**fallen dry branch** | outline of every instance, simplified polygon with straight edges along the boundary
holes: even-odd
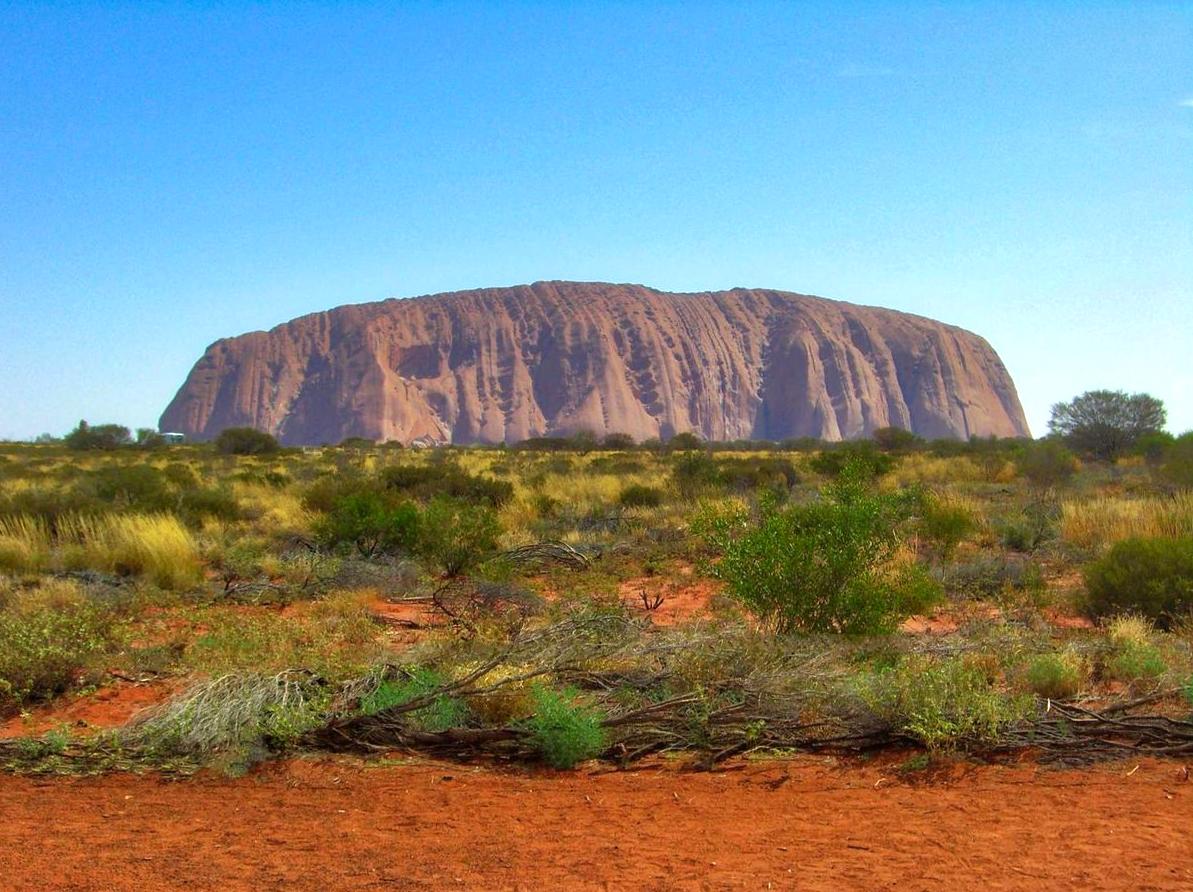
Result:
[[[1128,756],[1158,756],[1169,757],[1193,754],[1193,722],[1139,711],[1171,696],[1174,692],[1166,691],[1108,706],[1097,712],[1074,703],[1047,702],[1040,716],[1007,731],[999,747],[1006,749],[1034,748],[1040,752],[1042,760],[1069,765],[1075,765]]]
[[[536,564],[556,563],[577,570],[585,570],[591,566],[591,559],[567,543],[556,541],[545,541],[512,549],[503,553],[502,558],[515,565],[522,566]]]

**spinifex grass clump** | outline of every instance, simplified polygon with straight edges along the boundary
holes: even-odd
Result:
[[[865,470],[854,467],[824,489],[818,502],[779,509],[766,502],[758,525],[745,529],[729,517],[711,521],[711,541],[724,552],[714,571],[737,599],[778,632],[839,632],[849,634],[879,634],[892,631],[903,619],[928,607],[939,595],[939,586],[917,565],[896,561],[905,523],[911,518],[919,500],[914,492],[880,493],[865,484]]]

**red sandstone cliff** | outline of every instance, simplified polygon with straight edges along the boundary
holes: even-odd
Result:
[[[779,291],[738,289],[717,293],[671,294],[633,285],[544,281],[527,286],[487,289],[348,306],[299,318],[270,330],[218,341],[206,350],[161,418],[161,427],[204,440],[226,427],[245,425],[274,433],[286,444],[318,444],[357,435],[380,441],[495,442],[587,429],[595,433],[624,432],[641,439],[690,430],[707,439],[812,437],[850,439],[893,424],[930,438],[1029,435],[1012,379],[993,349],[976,334],[922,317]]]

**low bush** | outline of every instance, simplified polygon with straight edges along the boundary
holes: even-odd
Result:
[[[879,451],[872,441],[844,443],[821,451],[810,460],[809,467],[818,474],[834,479],[840,476],[848,468],[852,468],[854,474],[860,474],[868,478],[876,478],[888,473],[896,466],[896,459],[890,455]]]
[[[977,529],[977,523],[971,511],[963,505],[934,497],[926,500],[920,512],[920,527],[923,534],[939,551],[942,558],[947,560],[952,557],[960,543]]]
[[[440,496],[433,499],[422,512],[417,547],[418,554],[430,565],[449,577],[461,574],[486,560],[496,552],[502,526],[493,511],[485,507],[454,499]]]
[[[626,487],[622,490],[618,498],[618,503],[623,507],[631,508],[640,507],[656,507],[663,503],[663,492],[658,488],[637,484]]]
[[[385,489],[424,502],[438,496],[445,496],[460,501],[497,508],[501,507],[511,500],[514,494],[513,485],[506,481],[469,474],[453,464],[446,462],[425,465],[398,465],[381,471],[380,482]]]
[[[987,670],[977,662],[961,657],[937,659],[918,656],[905,659],[895,666],[877,673],[863,691],[863,697],[877,714],[900,731],[912,737],[930,749],[946,749],[993,742],[998,739],[1000,731],[1026,714],[1030,704],[1001,692]]]
[[[223,454],[244,455],[253,455],[272,454],[281,450],[277,439],[268,433],[249,427],[233,427],[224,429],[214,440],[214,444],[217,451]]]
[[[366,558],[384,554],[410,553],[418,543],[419,528],[419,511],[413,503],[399,500],[387,494],[368,491],[362,491],[341,497],[329,512],[316,522],[316,536],[321,543],[332,548],[349,546]]]
[[[1049,488],[1058,486],[1070,480],[1077,471],[1078,464],[1075,455],[1059,441],[1050,439],[1036,442],[1024,447],[1016,461],[1016,467],[1020,474],[1036,487]]]
[[[602,724],[602,715],[596,710],[581,703],[575,689],[557,691],[544,686],[536,686],[532,692],[535,713],[525,722],[534,744],[544,761],[557,769],[569,769],[581,762],[596,757],[604,750],[607,740]]]
[[[87,597],[73,582],[48,581],[30,590],[0,592],[0,713],[31,700],[49,698],[68,689],[115,644],[115,618],[112,612]]]
[[[1193,611],[1193,537],[1177,538],[1134,538],[1118,542],[1103,556],[1086,567],[1084,575],[1087,594],[1086,604],[1090,615],[1097,618],[1128,612],[1136,613],[1154,622],[1162,628],[1167,628],[1177,619]]]
[[[442,686],[445,682],[444,678],[432,670],[418,667],[406,669],[401,678],[383,680],[376,688],[361,699],[360,709],[363,714],[372,715],[387,709],[408,703],[416,698],[424,697]],[[466,724],[469,714],[468,705],[458,698],[445,695],[435,696],[427,705],[407,712],[405,716],[425,731],[440,732]]]
[[[1086,667],[1084,661],[1074,653],[1067,651],[1059,653],[1047,653],[1037,655],[1030,659],[1024,670],[1024,679],[1029,689],[1038,696],[1055,700],[1061,700],[1071,698],[1079,692],[1086,677]]]

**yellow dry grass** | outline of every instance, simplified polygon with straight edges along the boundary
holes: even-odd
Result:
[[[1131,537],[1173,537],[1193,535],[1193,492],[1182,492],[1170,497],[1132,498],[1106,496],[1082,501],[1072,501],[1062,504],[1061,535],[1066,542],[1082,547],[1101,548]]]
[[[131,514],[64,518],[59,521],[58,544],[64,561],[70,565],[109,572],[140,575],[163,589],[184,588],[200,581],[202,569],[198,548],[192,536],[177,518],[164,514]]]

